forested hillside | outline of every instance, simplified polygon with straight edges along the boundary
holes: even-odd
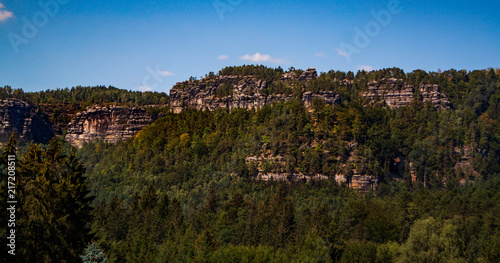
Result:
[[[111,103],[128,105],[132,106],[158,104],[168,104],[168,95],[164,93],[150,92],[130,91],[113,87],[100,86],[84,87],[80,86],[69,88],[50,90],[35,92],[25,92],[21,89],[16,89],[9,86],[0,87],[0,99],[11,98],[16,98],[27,102],[33,104],[82,104],[85,106],[104,103]]]
[[[76,261],[75,255],[101,253],[111,262],[499,262],[500,253],[500,72],[493,70],[429,72],[418,70],[407,74],[396,68],[358,73],[334,71],[324,73],[302,85],[296,82],[283,88],[278,82],[286,73],[301,75],[303,71],[264,68],[260,65],[223,68],[218,74],[210,73],[207,78],[230,75],[251,75],[276,85],[268,84],[270,94],[289,89],[292,99],[249,110],[241,108],[206,111],[187,109],[177,114],[170,112],[126,141],[110,144],[99,141],[85,144],[74,154],[68,144],[53,140],[49,146],[33,147],[20,157],[19,169],[27,176],[21,185],[27,189],[23,193],[29,204],[22,212],[38,218],[24,229],[21,235],[36,234],[44,242],[29,244],[30,250],[21,251],[26,258],[38,257],[50,262],[59,260],[58,256],[67,246],[67,256]],[[396,89],[403,89],[404,85],[437,84],[451,102],[450,107],[435,107],[431,101],[424,102],[417,88],[409,104],[399,107],[388,107],[382,98],[371,101],[362,96],[372,81],[382,82],[394,78]],[[59,207],[80,211],[82,219],[91,214],[83,231],[66,243],[36,228],[41,225],[60,231],[82,225],[81,220],[60,212]],[[331,91],[341,97],[340,103],[329,105],[318,97],[307,108],[302,102],[302,94],[309,92]],[[40,213],[39,204],[47,197],[33,187],[35,181],[57,198]],[[88,198],[82,198],[84,184],[89,190]],[[68,199],[68,189],[75,189],[76,195]],[[62,172],[49,165],[55,159]],[[4,154],[12,152],[12,146],[7,147]],[[85,185],[79,178],[86,175]]]
[[[132,140],[116,145],[88,144],[79,152],[87,167],[90,189],[100,202],[95,210],[98,219],[93,226],[100,243],[113,260],[228,262],[338,261],[343,262],[495,262],[499,255],[499,174],[500,170],[499,77],[493,70],[468,72],[451,70],[441,73],[414,72],[405,74],[400,70],[389,69],[370,73],[358,72],[357,76],[333,71],[312,80],[306,88],[332,90],[342,95],[342,104],[331,106],[315,100],[311,109],[304,108],[299,99],[249,111],[244,109],[205,111],[188,110],[178,114],[169,114],[143,130]],[[362,83],[389,77],[396,77],[415,84],[438,83],[453,103],[450,109],[437,110],[429,103],[424,103],[417,98],[408,106],[392,109],[380,104],[369,106],[358,94],[366,89]],[[345,187],[356,173],[371,177],[378,187],[363,194]],[[285,174],[284,181],[259,181],[267,174]],[[327,180],[294,180],[296,174],[313,177],[319,175],[327,176]],[[347,183],[338,183],[335,176],[344,175]],[[343,85],[339,82],[352,77],[352,84]],[[272,79],[276,71],[270,71],[269,76],[264,74],[260,77]]]

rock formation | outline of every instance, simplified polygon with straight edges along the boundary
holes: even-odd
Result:
[[[315,68],[309,68],[301,74],[302,75],[298,77],[298,80],[302,82],[308,82],[309,80],[316,79],[318,77],[317,72]]]
[[[13,132],[18,140],[25,141],[30,141],[32,140],[36,142],[47,143],[53,136],[50,123],[49,124],[46,117],[37,112],[35,108],[23,101],[16,99],[5,99],[0,101],[0,137],[1,142],[6,142]]]
[[[341,174],[339,174],[335,175],[335,181],[340,184],[344,183],[345,184],[349,187],[357,190],[364,193],[371,191],[374,191],[378,185],[378,178],[374,176],[365,175],[358,172],[354,170],[352,176],[348,176]]]
[[[388,106],[392,108],[404,106],[410,103],[413,99],[416,92],[415,87],[411,84],[406,84],[401,80],[394,78],[390,78],[386,80],[383,78],[380,82],[372,81],[368,83],[368,91],[363,93],[362,96],[368,99],[371,104],[383,101]],[[424,103],[430,101],[437,109],[449,108],[451,104],[446,95],[440,92],[439,86],[436,84],[419,84],[418,90]]]
[[[218,76],[197,80],[192,80],[178,83],[170,90],[170,105],[173,112],[178,113],[189,108],[200,110],[214,110],[218,108],[244,108],[248,109],[261,108],[265,105],[270,105],[274,102],[291,100],[294,96],[288,93],[272,94],[267,90],[270,86],[265,80],[261,80],[254,76]],[[361,94],[371,104],[382,102],[390,108],[405,106],[410,103],[418,90],[419,96],[424,103],[430,101],[437,109],[450,108],[450,102],[445,94],[441,92],[437,84],[421,84],[417,87],[394,78],[368,82],[368,91]],[[313,68],[309,68],[299,76],[293,71],[284,73],[278,81],[287,86],[292,86],[298,82],[307,85],[309,81],[318,78],[317,71]],[[321,91],[316,93],[308,92],[302,93],[302,102],[306,107],[310,107],[314,98],[320,98],[328,104],[340,103],[340,96],[331,91]],[[348,80],[343,80],[343,85],[347,84]]]
[[[45,143],[56,134],[61,135],[66,128],[67,132],[66,139],[75,146],[81,147],[84,142],[102,139],[107,142],[114,143],[121,139],[129,138],[133,136],[144,127],[152,123],[158,117],[150,114],[143,108],[107,107],[92,106],[81,112],[74,114],[80,110],[78,105],[40,105],[36,108],[23,101],[15,99],[0,100],[0,141],[5,142],[13,131],[19,139]],[[294,92],[318,77],[317,71],[313,68],[309,68],[299,75],[294,71],[285,73],[271,84],[255,76],[239,76],[231,75],[207,77],[200,80],[191,80],[177,83],[170,91],[170,108],[175,114],[187,109],[206,110],[214,110],[218,108],[227,108],[231,110],[236,108],[257,109],[277,102],[293,100],[299,97]],[[371,104],[382,102],[389,107],[399,107],[409,104],[417,94],[423,102],[429,101],[438,109],[450,107],[450,103],[445,94],[440,92],[438,85],[422,84],[417,87],[394,78],[368,82],[368,91],[361,94]],[[331,105],[340,103],[340,96],[333,91],[322,91],[314,92],[302,90],[300,95],[303,105],[310,108],[315,100],[319,99]],[[343,84],[352,84],[352,80],[342,80]]]
[[[302,95],[302,103],[303,103],[305,107],[310,107],[313,101],[313,99],[318,98],[322,99],[324,102],[331,105],[340,103],[340,96],[332,91],[321,91],[317,93],[313,93],[309,91],[308,92],[304,92]]]
[[[139,108],[109,107],[111,108],[93,106],[82,112],[77,113],[68,125],[67,130],[66,140],[76,147],[81,147],[86,142],[102,139],[106,142],[111,143],[115,143],[120,140],[132,137],[144,127],[152,123],[157,117],[147,113],[145,109]]]
[[[210,78],[205,78],[199,81],[195,80],[177,83],[170,91],[170,105],[173,112],[178,113],[189,108],[200,110],[214,110],[218,108],[229,108],[227,109],[241,108],[252,109],[261,108],[265,105],[270,105],[275,102],[291,100],[294,94],[270,94],[265,90],[269,87],[267,81],[258,79],[254,76],[217,76]],[[285,73],[280,80],[283,84],[290,81],[297,81],[305,83],[318,77],[315,68],[309,68],[298,77],[294,72]],[[303,95],[303,103],[308,107],[314,98],[322,98],[327,104],[332,104],[339,101],[339,96],[332,92],[327,91],[315,94],[306,91]]]
[[[42,113],[40,109],[18,99],[5,99],[0,101],[0,142],[5,143],[14,131],[17,140],[24,141],[33,141],[39,143],[48,143],[51,138],[61,130],[67,129],[66,140],[75,146],[80,147],[87,141],[94,141],[102,138],[105,142],[115,143],[119,140],[129,138],[133,136],[144,127],[150,124],[159,117],[158,114],[148,113],[145,108],[105,107],[93,106],[82,112],[78,112],[67,125],[54,127],[49,120],[49,115]]]

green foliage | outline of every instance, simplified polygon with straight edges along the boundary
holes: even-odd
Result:
[[[21,89],[14,89],[9,86],[4,86],[2,89],[0,86],[0,99],[15,98],[37,105],[57,105],[61,104],[69,107],[72,105],[82,105],[83,107],[95,104],[121,104],[130,106],[149,105],[155,104],[158,105],[164,105],[168,103],[168,97],[167,93],[150,92],[130,91],[109,86],[92,86],[86,87],[78,86],[69,88],[50,90],[35,92],[25,92]]]
[[[272,247],[260,246],[256,247],[250,246],[227,246],[229,247],[222,248],[214,252],[211,256],[209,262],[248,262],[246,263],[255,262],[259,263],[276,262],[285,262],[282,255],[277,254]]]
[[[396,77],[415,84],[435,82],[439,75],[418,71],[406,74],[395,69],[353,75],[330,71],[309,84],[307,89],[332,89],[342,95],[343,104],[332,106],[313,100],[313,110],[305,109],[299,99],[254,110],[237,109],[208,112],[190,110],[177,114],[168,114],[127,141],[114,145],[99,143],[87,144],[78,152],[87,168],[92,192],[97,196],[93,231],[110,254],[112,261],[130,260],[216,262],[238,261],[245,262],[337,262],[468,261],[495,262],[498,258],[499,173],[498,96],[496,91],[491,94],[485,108],[457,99],[453,108],[439,111],[417,100],[405,107],[393,109],[366,105],[356,97],[368,80]],[[262,173],[325,175],[327,180],[279,182],[257,180]],[[368,175],[378,187],[377,191],[360,194],[346,187],[355,174]],[[347,175],[346,185],[339,185],[333,180],[337,174]],[[497,85],[498,77],[485,84],[488,88]],[[352,83],[335,83],[342,78],[352,78]],[[483,74],[466,73],[475,79]]]
[[[109,262],[467,262],[498,262],[500,247],[500,157],[499,75],[493,71],[449,71],[434,73],[417,70],[408,74],[397,68],[358,73],[334,71],[324,73],[304,87],[293,83],[282,86],[277,81],[283,73],[283,69],[270,69],[259,65],[224,68],[218,75],[254,75],[268,82],[267,93],[282,92],[297,95],[296,100],[265,106],[260,110],[221,109],[211,112],[188,110],[179,114],[169,113],[129,140],[113,145],[100,142],[86,144],[77,154],[86,169],[88,189],[96,198],[89,218],[87,185],[83,182],[83,169],[73,153],[66,153],[55,140],[48,147],[34,145],[20,159],[20,191],[24,206],[20,210],[20,236],[27,261],[76,261],[90,238],[89,232],[106,253]],[[393,109],[376,106],[366,106],[359,96],[369,81],[394,77],[413,84],[438,83],[452,101],[453,108],[439,111],[417,99],[405,107]],[[300,92],[331,90],[341,95],[342,105],[330,106],[316,99],[311,110],[302,106]],[[295,174],[327,176],[325,180],[260,181],[263,172],[284,174],[288,178]],[[346,187],[357,174],[372,179],[378,189],[361,193]],[[346,175],[346,184],[335,183],[335,175]],[[7,146],[3,155],[15,151],[13,140]],[[229,95],[229,88],[220,93]],[[20,92],[6,89],[9,94]]]
[[[83,263],[103,263],[107,262],[107,258],[105,254],[96,243],[90,243],[85,249],[83,255],[80,256],[82,260]]]
[[[345,248],[340,261],[347,263],[355,263],[376,262],[377,256],[377,246],[375,243],[364,241],[350,241],[346,243]]]
[[[232,96],[233,92],[233,85],[230,83],[226,82],[219,86],[215,91],[215,96],[220,98],[230,96]]]
[[[83,174],[85,170],[76,157],[74,151],[65,152],[60,141],[53,139],[45,150],[34,144],[23,156],[18,156],[16,164],[16,192],[18,204],[16,211],[16,241],[23,245],[16,248],[16,257],[22,262],[57,262],[64,260],[72,262],[77,261],[90,237],[88,224],[91,210],[89,204],[92,198],[87,197],[88,191]],[[12,139],[4,150],[4,154],[11,154],[16,151]]]
[[[401,253],[398,262],[466,262],[465,258],[462,257],[464,241],[459,238],[456,227],[451,222],[445,222],[443,226],[433,218],[429,218],[420,220],[415,223],[405,244],[401,248]]]
[[[241,76],[245,76],[252,75],[262,80],[264,80],[270,83],[274,81],[279,79],[284,72],[282,68],[280,67],[274,69],[261,65],[244,65],[242,66],[227,67],[220,70],[218,74],[220,76],[232,75]]]

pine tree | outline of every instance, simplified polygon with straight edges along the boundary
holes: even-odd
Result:
[[[41,261],[48,262],[79,262],[79,256],[89,239],[88,221],[90,223],[90,201],[84,176],[84,169],[77,159],[73,150],[67,156],[63,152],[61,142],[54,138],[49,144],[49,148],[45,151],[36,144],[30,147],[29,151],[22,157],[19,163],[19,175],[23,189],[20,196],[23,206],[20,213],[19,220],[20,229],[19,240],[22,245],[19,250],[20,256],[25,262],[37,262]]]
[[[80,256],[83,262],[84,263],[103,263],[107,262],[107,258],[103,251],[100,248],[96,243],[91,243],[85,249],[83,255]]]
[[[280,246],[284,246],[285,244],[291,236],[295,228],[295,217],[294,204],[291,196],[287,194],[284,185],[280,184],[278,188],[276,193],[272,194],[271,206],[274,215],[273,216],[271,222],[274,231],[271,235],[274,240],[273,244]]]

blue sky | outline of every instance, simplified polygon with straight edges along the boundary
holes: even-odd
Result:
[[[0,0],[0,86],[7,85],[29,91],[91,85],[109,85],[130,90],[150,90],[167,92],[176,82],[185,80],[192,76],[199,78],[211,71],[216,72],[227,65],[260,64],[287,69],[292,66],[298,68],[316,67],[318,71],[339,70],[377,69],[396,66],[408,72],[417,69],[432,71],[451,68],[468,70],[500,67],[500,3],[496,1],[430,1],[426,0],[342,1],[264,1],[256,0],[156,1],[48,0],[34,1]]]

